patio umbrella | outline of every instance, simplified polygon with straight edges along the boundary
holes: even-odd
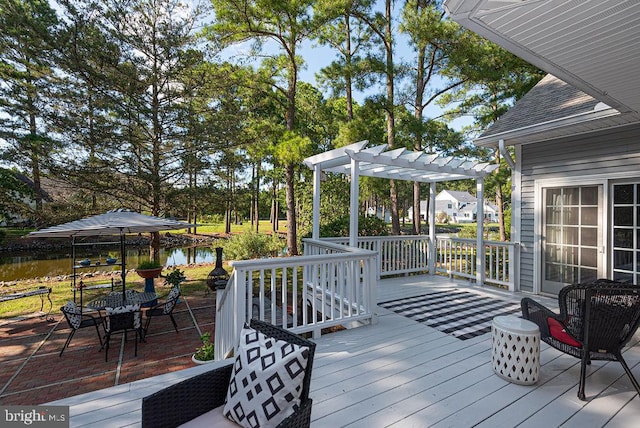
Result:
[[[157,217],[121,209],[105,213],[28,233],[28,237],[71,237],[74,248],[74,259],[75,257],[75,237],[119,235],[122,261],[122,291],[124,297],[126,288],[125,283],[125,247],[125,233],[138,233],[155,232],[188,228],[196,225],[169,219]],[[82,288],[80,290],[82,303]]]

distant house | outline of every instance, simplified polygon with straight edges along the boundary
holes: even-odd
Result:
[[[445,213],[449,221],[453,223],[469,223],[476,222],[477,214],[477,198],[464,191],[442,190],[436,197],[436,214]],[[484,213],[484,217],[487,222],[498,222],[498,207],[486,201],[485,200]],[[420,207],[422,220],[427,216],[427,201],[421,201]],[[413,209],[409,207],[409,218],[413,220]]]
[[[32,220],[25,216],[25,213],[35,208],[35,186],[33,181],[28,177],[21,173],[7,169],[2,169],[0,173],[3,183],[2,195],[0,195],[0,205],[0,226],[11,226],[29,224]],[[43,202],[50,202],[51,198],[48,192],[41,188],[40,193]]]

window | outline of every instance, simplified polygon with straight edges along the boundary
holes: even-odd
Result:
[[[613,246],[612,263],[614,280],[636,284],[640,284],[640,183],[613,184],[613,210],[612,214],[613,236]]]

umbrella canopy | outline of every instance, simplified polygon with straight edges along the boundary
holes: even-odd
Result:
[[[132,233],[155,232],[166,230],[185,229],[196,225],[174,220],[157,217],[124,210],[117,210],[94,216],[35,231],[28,234],[29,237],[77,237],[86,236],[119,235],[122,233]]]
[[[126,276],[125,261],[125,233],[158,232],[164,230],[171,230],[188,228],[196,225],[174,220],[161,218],[124,210],[115,210],[102,214],[74,221],[32,232],[26,235],[32,237],[68,237],[72,239],[74,267],[74,289],[76,277],[75,255],[76,237],[119,235],[122,261],[122,270],[121,275],[123,302],[126,298],[126,289],[125,280]],[[80,307],[83,307],[83,290],[80,286]],[[153,289],[153,281],[149,286]]]

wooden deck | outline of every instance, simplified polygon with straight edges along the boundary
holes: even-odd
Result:
[[[586,392],[589,401],[583,402],[576,397],[580,362],[543,344],[541,355],[541,377],[535,386],[521,386],[503,380],[493,373],[491,362],[491,334],[487,333],[467,340],[462,340],[380,307],[376,324],[333,333],[318,339],[313,372],[311,395],[313,399],[312,427],[469,427],[473,426],[488,427],[626,427],[637,426],[640,419],[640,400],[619,363],[594,361],[588,372]],[[140,426],[140,405],[142,397],[186,377],[208,370],[211,366],[199,366],[180,371],[73,397],[49,404],[70,405],[71,426],[119,427],[124,426]],[[380,281],[378,288],[378,301],[382,302],[438,290],[463,289],[482,295],[518,302],[522,296],[476,288],[461,282],[453,282],[441,277],[413,276]],[[633,345],[623,354],[636,376],[640,376],[640,335],[636,335]],[[552,308],[554,300],[539,298]]]

